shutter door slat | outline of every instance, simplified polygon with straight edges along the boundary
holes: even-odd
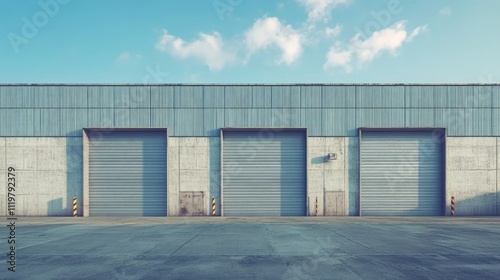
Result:
[[[303,132],[275,132],[271,139],[259,139],[258,132],[229,132],[224,132],[223,155],[223,210],[225,216],[304,216],[306,212],[306,138]]]
[[[436,216],[442,214],[444,181],[443,154],[443,144],[433,140],[431,132],[379,132],[363,131],[361,139],[360,161],[361,175],[361,215],[386,216]]]
[[[166,185],[166,133],[162,132],[110,132],[96,139],[90,139],[89,148],[89,216],[166,216],[167,202]]]

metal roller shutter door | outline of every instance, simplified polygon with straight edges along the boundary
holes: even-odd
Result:
[[[226,131],[223,135],[223,210],[225,216],[304,216],[306,212],[306,138],[305,132],[288,131],[263,133],[259,136],[259,132],[252,131],[246,132]]]
[[[442,215],[443,209],[444,176],[443,151],[444,153],[443,143],[433,140],[432,132],[378,132],[362,131],[360,155],[361,181],[361,215],[428,216]]]
[[[95,139],[90,139],[89,146],[89,216],[166,216],[167,203],[166,194],[166,132],[151,132],[115,132],[103,133],[102,137]]]

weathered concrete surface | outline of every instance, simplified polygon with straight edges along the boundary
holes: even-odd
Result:
[[[455,215],[459,216],[466,215],[497,215],[497,178],[499,170],[497,165],[498,155],[497,138],[493,137],[447,137],[447,181],[446,214],[450,215],[451,196],[455,196]]]
[[[208,215],[209,211],[208,198],[210,195],[211,177],[213,172],[220,172],[210,168],[210,138],[206,137],[185,137],[179,138],[173,137],[169,137],[168,150],[168,201],[169,215],[174,216],[181,215],[179,201],[179,196],[180,192],[203,192],[205,199],[202,205],[194,205],[195,209],[201,207],[204,209],[203,214]]]
[[[60,216],[71,215],[72,201],[73,196],[77,196],[79,209],[82,209],[82,187],[83,183],[82,172],[82,141],[80,137],[56,138],[43,137],[45,138],[0,138],[0,145],[5,149],[0,149],[0,156],[2,163],[0,163],[0,208],[0,215],[6,215],[5,200],[6,170],[10,167],[16,168],[16,186],[15,190],[16,200],[16,214],[22,216]]]
[[[311,218],[280,219],[266,218],[273,223],[249,223],[171,224],[147,223],[159,219],[128,219],[132,224],[117,224],[115,219],[107,219],[109,224],[96,224],[92,221],[106,222],[106,219],[74,218],[75,222],[86,221],[82,224],[31,224],[28,218],[19,218],[16,230],[16,273],[7,271],[6,246],[0,247],[0,279],[287,279],[497,279],[500,275],[500,244],[497,240],[500,233],[500,219],[444,218],[417,219],[401,218],[380,218],[374,219],[346,217],[338,218],[325,217]],[[230,221],[235,219],[203,217],[204,220]],[[37,221],[71,220],[69,218],[42,218]],[[163,218],[163,220],[194,221],[190,218]],[[6,226],[0,228],[0,236],[7,236]],[[255,221],[263,218],[248,218],[242,220]]]

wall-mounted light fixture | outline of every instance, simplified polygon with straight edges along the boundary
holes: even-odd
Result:
[[[325,161],[329,161],[336,160],[337,158],[337,157],[336,153],[330,153],[325,157]]]

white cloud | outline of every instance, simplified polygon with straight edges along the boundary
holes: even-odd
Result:
[[[428,31],[428,25],[423,25],[425,26],[420,26],[413,30],[409,37],[408,37],[406,41],[409,42],[410,42],[414,39],[413,38],[424,32]]]
[[[156,49],[162,52],[168,53],[175,57],[182,59],[193,58],[199,59],[208,66],[210,70],[221,70],[228,64],[236,60],[235,52],[225,46],[223,39],[219,33],[215,32],[212,35],[203,33],[199,33],[199,38],[190,42],[187,42],[180,38],[172,36],[164,29],[164,33],[156,44]]]
[[[308,13],[308,19],[312,21],[318,21],[322,20],[325,22],[330,18],[332,10],[339,5],[346,4],[350,2],[350,0],[296,0],[305,7]]]
[[[356,34],[345,47],[342,47],[340,43],[336,43],[329,51],[326,57],[326,61],[323,67],[326,70],[338,67],[343,67],[347,73],[352,70],[354,61],[360,66],[370,62],[383,53],[386,52],[396,56],[404,43],[407,43],[427,29],[427,25],[421,26],[413,30],[409,36],[406,30],[406,21],[401,21],[385,29],[373,33],[372,36],[365,40],[361,40],[361,34]]]
[[[448,6],[443,8],[439,11],[439,13],[440,15],[445,16],[451,16],[452,14],[451,8]]]
[[[352,62],[353,51],[351,50],[343,50],[340,45],[340,43],[338,43],[333,47],[331,48],[327,54],[327,62],[324,64],[323,69],[326,70],[337,67],[342,67],[348,73],[352,71],[351,60]]]
[[[342,28],[338,23],[336,26],[332,28],[326,27],[325,32],[325,36],[328,37],[335,37],[339,36],[342,30]]]
[[[278,47],[282,53],[278,63],[283,63],[290,64],[300,57],[303,51],[303,35],[291,26],[282,24],[277,17],[266,18],[258,19],[250,29],[245,32],[245,40],[248,51],[247,59],[254,53],[260,50],[269,48],[269,47],[274,46]]]
[[[122,61],[129,61],[131,57],[131,54],[128,52],[123,52],[118,56],[117,60]]]

